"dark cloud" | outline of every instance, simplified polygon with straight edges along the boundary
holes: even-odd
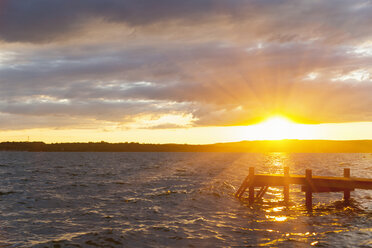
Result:
[[[92,22],[97,25],[96,19],[104,22],[119,23],[134,27],[153,26],[160,23],[162,28],[176,24],[178,28],[193,25],[197,26],[209,22],[215,22],[220,18],[234,26],[234,31],[238,28],[249,35],[284,42],[312,37],[325,39],[339,42],[348,39],[353,40],[357,37],[370,37],[369,26],[371,22],[370,14],[372,9],[371,2],[367,0],[353,1],[342,1],[338,0],[324,1],[306,1],[284,0],[280,1],[244,0],[191,0],[185,1],[163,0],[104,0],[30,0],[26,2],[17,0],[2,0],[0,16],[0,38],[6,41],[15,42],[49,42],[57,39],[62,40],[74,35],[78,35]]]
[[[199,0],[180,1],[166,0],[143,0],[131,1],[109,0],[104,1],[98,0],[31,0],[26,2],[14,0],[3,0],[1,5],[2,9],[0,20],[0,36],[3,40],[10,41],[44,42],[56,39],[63,39],[63,36],[73,33],[79,32],[85,24],[93,19],[98,19],[109,22],[119,22],[134,26],[148,25],[157,22],[166,21],[170,19],[186,19],[205,16],[205,12],[210,13],[225,11],[227,10],[232,11],[237,10],[239,1],[232,1],[228,5],[225,1]]]

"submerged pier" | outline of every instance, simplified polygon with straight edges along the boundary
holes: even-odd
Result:
[[[308,210],[312,210],[312,193],[331,192],[344,192],[344,201],[349,204],[350,198],[350,192],[356,189],[372,189],[372,179],[350,177],[350,168],[345,168],[343,177],[336,177],[314,176],[312,174],[312,170],[306,169],[305,175],[290,175],[288,167],[284,167],[284,171],[283,175],[273,174],[255,174],[254,167],[250,167],[248,176],[245,179],[235,194],[240,200],[248,188],[248,198],[249,204],[253,204],[257,199],[261,199],[264,195],[269,187],[276,187],[281,186],[283,187],[284,201],[285,205],[289,203],[289,188],[291,184],[302,185],[301,190],[305,192],[306,200],[306,207]],[[257,194],[255,194],[255,187],[261,187]]]

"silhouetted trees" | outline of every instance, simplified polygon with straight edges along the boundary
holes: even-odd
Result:
[[[281,140],[277,141],[246,141],[230,143],[222,143],[207,145],[168,144],[143,144],[131,142],[121,143],[94,142],[84,143],[59,143],[47,144],[43,142],[4,142],[0,143],[0,150],[7,151],[58,152],[320,152],[324,153],[329,152],[372,152],[372,140],[339,141],[319,140]]]

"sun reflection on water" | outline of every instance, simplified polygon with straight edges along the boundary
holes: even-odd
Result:
[[[272,212],[277,212],[281,211],[286,207],[282,206],[280,207],[278,207],[272,208]]]
[[[287,220],[288,217],[284,216],[278,216],[273,218],[275,219],[274,220],[278,222],[281,222]]]

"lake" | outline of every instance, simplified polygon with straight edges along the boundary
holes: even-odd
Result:
[[[269,188],[263,202],[250,206],[234,198],[234,193],[248,173],[249,166],[254,166],[256,173],[282,173],[284,166],[289,166],[291,174],[304,174],[306,169],[313,169],[313,175],[343,176],[343,168],[351,168],[351,176],[372,178],[372,154],[361,154],[268,153],[264,154],[246,153],[61,153],[0,152],[0,246],[13,247],[221,247],[372,247],[372,191],[358,190],[351,193],[353,200],[351,206],[342,206],[343,193],[318,193],[313,196],[314,210],[311,214],[305,210],[305,196],[299,187],[291,186],[290,196],[291,206],[285,207],[282,203],[282,188]]]

